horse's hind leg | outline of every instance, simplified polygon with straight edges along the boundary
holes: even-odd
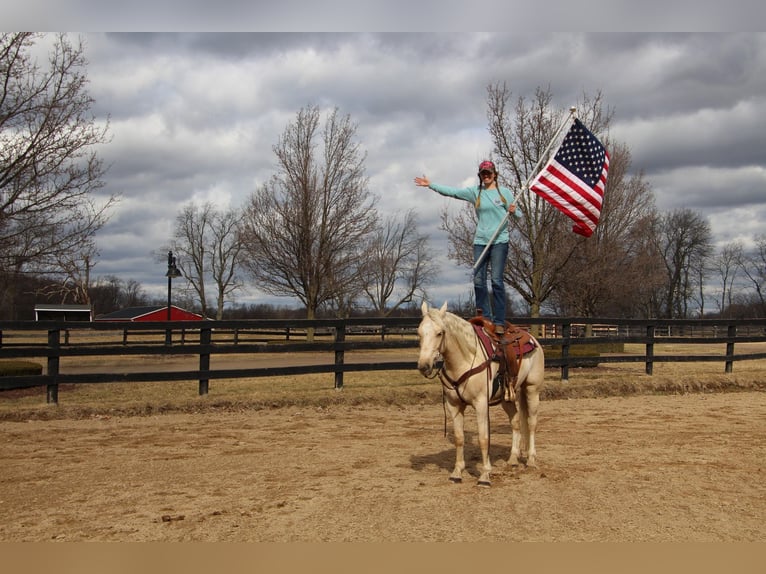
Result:
[[[520,427],[520,414],[517,409],[516,402],[503,402],[501,404],[509,419],[512,429],[512,444],[508,462],[513,467],[518,466],[521,453],[521,439],[522,437]]]
[[[526,405],[525,412],[521,413],[525,417],[526,425],[525,423],[524,436],[526,437],[527,467],[537,468],[536,458],[535,435],[538,415],[539,403],[539,394],[536,387],[530,386],[526,391]]]

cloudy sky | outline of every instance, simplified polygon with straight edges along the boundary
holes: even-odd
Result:
[[[487,124],[486,87],[493,82],[506,82],[515,97],[533,97],[536,88],[549,86],[558,107],[568,109],[584,94],[600,92],[614,113],[611,135],[631,148],[634,170],[643,172],[662,211],[686,206],[708,216],[717,244],[741,238],[746,244],[766,228],[766,35],[758,33],[542,33],[520,29],[512,32],[286,33],[83,33],[95,115],[110,119],[111,142],[100,151],[109,168],[106,190],[122,198],[97,240],[101,256],[94,273],[138,280],[150,295],[162,295],[166,290],[165,266],[152,255],[170,240],[176,214],[186,203],[212,201],[223,207],[237,207],[275,172],[274,144],[301,106],[314,105],[348,114],[358,126],[358,139],[366,153],[370,191],[377,195],[383,215],[416,209],[422,232],[427,233],[442,275],[429,290],[432,303],[469,295],[468,268],[457,268],[446,258],[448,244],[438,227],[440,210],[461,205],[412,184],[413,176],[425,173],[434,181],[452,185],[473,184],[477,163],[491,153]],[[294,300],[269,297],[252,288],[239,301],[294,305]]]

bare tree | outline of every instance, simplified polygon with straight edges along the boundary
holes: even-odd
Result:
[[[757,304],[760,308],[759,311],[762,317],[766,312],[766,235],[760,234],[755,237],[755,247],[747,253],[743,255],[742,269],[754,289],[757,300]]]
[[[428,238],[417,233],[417,218],[413,210],[408,210],[402,220],[392,217],[387,218],[374,232],[367,243],[366,258],[360,280],[361,287],[375,310],[385,316],[412,300],[416,293],[420,292],[425,299],[424,287],[433,280],[436,270],[428,256],[427,250]]]
[[[305,306],[309,320],[315,318],[317,310],[323,304],[344,299],[346,294],[359,291],[359,274],[365,259],[364,246],[377,221],[374,198],[369,194],[364,169],[364,155],[355,140],[356,128],[348,116],[340,116],[337,109],[329,114],[321,129],[319,108],[313,106],[300,110],[273,149],[278,161],[278,174],[252,194],[246,207],[242,231],[245,264],[261,289],[273,295],[297,297]]]
[[[125,281],[114,275],[108,275],[97,278],[90,288],[90,301],[94,310],[98,314],[108,313],[123,308],[147,305],[149,301],[140,283],[132,279]]]
[[[171,243],[177,255],[177,265],[197,295],[203,316],[208,316],[209,308],[207,288],[209,278],[215,286],[216,308],[216,319],[221,320],[227,298],[242,287],[237,274],[241,244],[239,236],[240,213],[234,210],[218,210],[211,202],[200,206],[191,204],[184,207],[176,219],[175,240]]]
[[[239,234],[242,216],[239,210],[229,209],[215,213],[210,231],[211,267],[211,275],[216,288],[216,318],[220,320],[223,315],[224,306],[235,292],[243,288],[243,284],[238,275],[242,245]]]
[[[58,266],[61,270],[62,281],[51,283],[41,290],[39,294],[48,295],[55,295],[59,297],[62,303],[71,302],[81,304],[91,304],[90,290],[91,286],[91,275],[98,253],[95,246],[91,241],[81,245],[79,250],[69,253],[60,253]]]
[[[58,274],[64,272],[59,264],[85,248],[106,221],[108,212],[116,200],[114,196],[96,198],[94,193],[104,186],[102,179],[105,169],[94,148],[107,141],[108,122],[99,123],[90,113],[93,101],[86,91],[85,58],[82,43],[71,43],[66,35],[58,35],[51,50],[47,67],[39,66],[30,53],[40,36],[26,33],[0,33],[0,273],[12,285],[20,273]]]
[[[90,288],[90,298],[94,311],[97,315],[111,312],[121,308],[124,283],[119,277],[112,275],[99,277]]]
[[[210,202],[202,206],[197,206],[193,204],[186,205],[177,216],[174,238],[171,244],[176,256],[176,265],[196,293],[198,298],[202,315],[209,316],[206,288],[206,262],[207,239],[206,235],[212,216],[213,206]]]
[[[125,282],[122,290],[121,301],[122,307],[134,307],[146,304],[147,298],[146,294],[141,284],[137,281],[133,279],[130,279]]]
[[[712,257],[711,265],[712,269],[716,274],[720,280],[720,297],[717,302],[721,314],[725,315],[728,309],[732,307],[734,291],[734,286],[738,272],[742,264],[744,247],[741,241],[732,241],[722,246],[718,253]]]
[[[693,297],[696,289],[704,280],[712,247],[712,237],[709,222],[699,214],[689,209],[681,208],[662,215],[658,222],[658,226],[652,237],[662,258],[665,274],[665,280],[655,297],[655,312],[657,316],[668,318],[687,318],[689,313],[689,304]]]

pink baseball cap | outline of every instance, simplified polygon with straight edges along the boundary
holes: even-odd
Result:
[[[494,172],[496,171],[495,165],[493,162],[485,160],[486,161],[481,162],[479,166],[479,171],[486,170],[488,170]]]

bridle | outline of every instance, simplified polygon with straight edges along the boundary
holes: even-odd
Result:
[[[441,362],[441,366],[437,369],[437,368],[432,369],[432,375],[424,375],[427,379],[431,380],[435,378],[440,375],[444,368],[444,363],[442,349],[444,342],[445,338],[443,336],[436,351],[433,363],[436,368],[437,363]],[[433,319],[430,320],[433,322]]]

